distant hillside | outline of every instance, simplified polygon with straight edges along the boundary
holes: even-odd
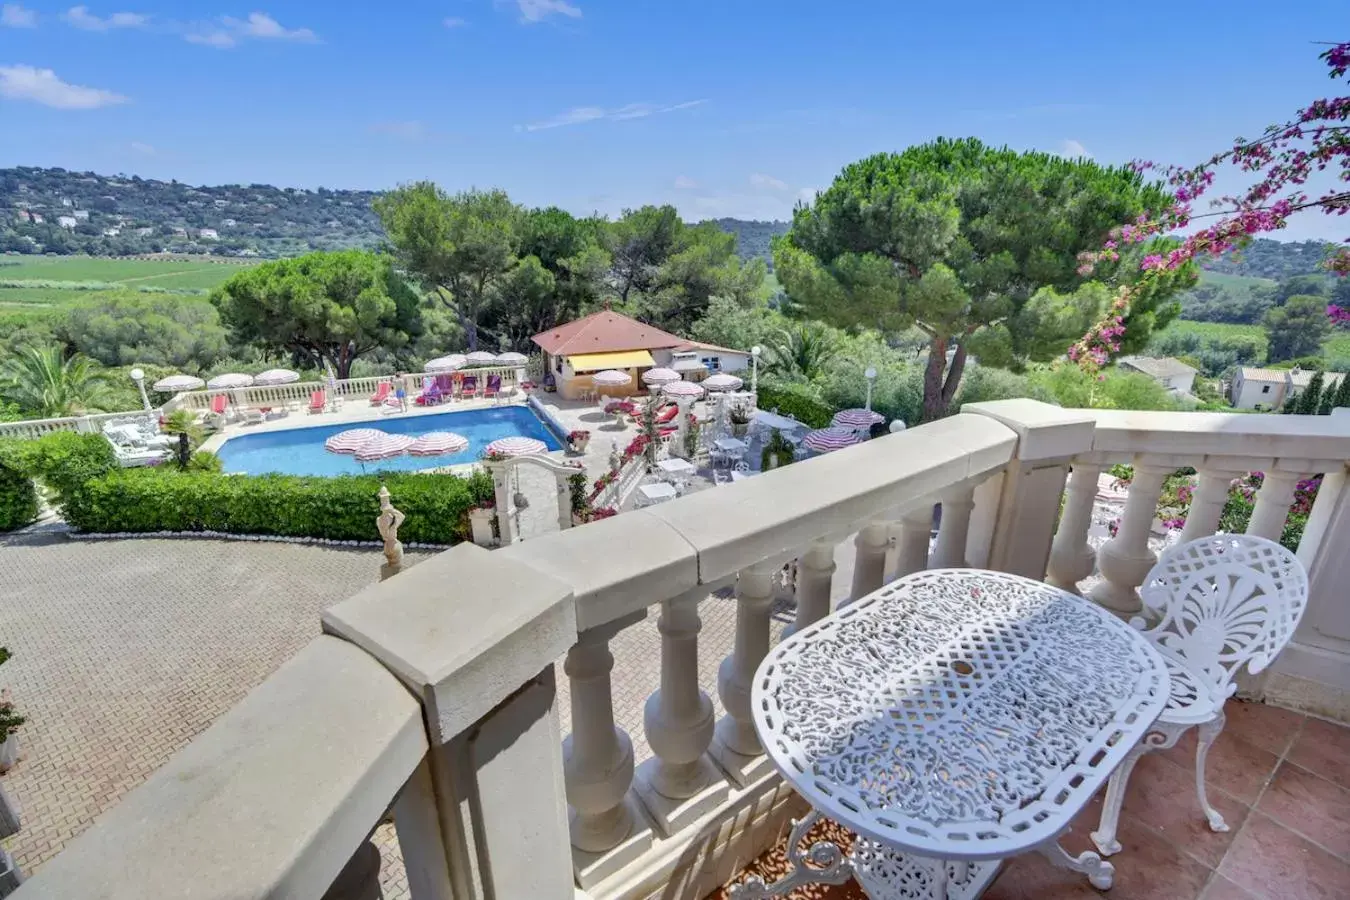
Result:
[[[1334,245],[1320,241],[1286,242],[1259,237],[1243,250],[1202,262],[1202,268],[1224,274],[1276,280],[1282,280],[1293,276],[1325,272],[1320,265]]]
[[[375,245],[382,237],[379,221],[371,209],[374,192],[319,189],[315,191],[253,184],[198,187],[131,176],[107,176],[54,168],[20,167],[0,170],[0,252],[109,255],[118,256],[160,252],[193,253],[233,256],[289,256],[313,250]]]
[[[772,270],[770,243],[773,237],[787,232],[791,223],[776,221],[761,221],[724,218],[716,220],[716,224],[725,232],[736,234],[738,239],[738,253],[742,259],[763,258]]]

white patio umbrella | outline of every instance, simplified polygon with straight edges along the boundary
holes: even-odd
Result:
[[[175,392],[195,390],[203,388],[206,383],[200,378],[184,374],[175,374],[158,380],[151,385],[155,391],[166,392]]]
[[[451,432],[429,432],[418,437],[408,446],[407,451],[410,455],[419,456],[431,456],[458,453],[467,448],[469,444],[467,437]]]
[[[367,443],[375,439],[386,436],[386,432],[373,428],[357,428],[344,431],[332,436],[325,441],[325,449],[331,452],[340,453],[354,453]]]
[[[253,376],[240,373],[227,373],[215,377],[207,381],[207,388],[213,390],[232,389],[252,386],[255,381]]]
[[[548,447],[543,441],[522,436],[513,436],[492,441],[486,448],[486,452],[490,454],[503,454],[509,456],[515,456],[544,453],[548,451]]]
[[[725,373],[717,373],[703,380],[700,385],[710,391],[732,391],[739,390],[743,384],[743,380],[736,376]]]
[[[404,454],[413,443],[415,439],[410,435],[396,434],[384,434],[365,443],[355,451],[355,457],[358,462],[368,462],[391,458]]]
[[[592,375],[592,382],[594,386],[603,388],[614,387],[621,387],[630,384],[633,379],[627,373],[617,370],[604,370]]]
[[[877,412],[860,408],[853,408],[839,411],[832,417],[832,425],[842,427],[858,429],[866,429],[877,423],[885,421],[885,417]]]
[[[669,397],[680,398],[690,398],[695,399],[703,397],[705,392],[701,385],[685,381],[677,381],[661,386],[662,393]]]
[[[641,379],[646,385],[653,386],[658,386],[681,380],[681,375],[672,369],[661,367],[655,367],[648,370],[642,374]]]
[[[451,354],[446,356],[433,359],[427,362],[425,366],[425,371],[435,374],[439,374],[453,372],[466,364],[467,358],[461,354]]]
[[[476,366],[487,365],[492,365],[498,362],[496,355],[485,351],[475,351],[470,353],[465,357],[468,364]]]
[[[283,385],[298,382],[301,376],[298,372],[287,369],[271,369],[254,376],[253,384],[259,386]]]
[[[496,356],[495,361],[500,364],[511,366],[522,366],[528,364],[528,358],[523,354],[515,352],[506,352]]]
[[[814,430],[807,433],[803,439],[803,443],[809,448],[818,452],[828,452],[850,446],[859,442],[860,438],[856,431],[850,428],[832,426],[826,428]]]

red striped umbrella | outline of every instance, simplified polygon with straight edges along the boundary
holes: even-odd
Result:
[[[495,440],[486,447],[486,452],[490,454],[503,454],[509,456],[514,456],[545,453],[549,450],[544,442],[536,439],[520,436],[515,436]]]
[[[808,432],[803,439],[807,447],[818,452],[828,452],[850,446],[859,442],[860,438],[856,432],[852,429],[833,426]]]
[[[661,390],[667,397],[698,398],[703,396],[705,392],[703,387],[692,382],[682,381],[677,381],[662,386]]]
[[[832,417],[832,425],[851,428],[870,428],[873,424],[885,421],[884,416],[876,412],[859,408],[840,410]]]
[[[374,439],[385,436],[387,434],[379,429],[369,428],[357,428],[341,432],[331,437],[325,441],[325,449],[331,452],[340,453],[354,453],[364,445]]]
[[[419,456],[431,456],[456,453],[466,449],[469,443],[468,439],[461,435],[449,432],[430,432],[420,436],[408,447],[407,452],[412,455]]]
[[[700,384],[709,391],[737,391],[743,386],[743,379],[727,373],[717,373],[703,380]]]
[[[356,450],[355,459],[359,462],[367,462],[391,458],[404,454],[415,440],[412,436],[399,434],[386,434],[369,441]]]
[[[663,385],[681,380],[680,374],[669,368],[660,367],[656,367],[648,370],[642,374],[641,379],[646,385]]]

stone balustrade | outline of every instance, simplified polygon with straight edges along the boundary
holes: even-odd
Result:
[[[751,726],[749,700],[754,671],[770,648],[775,577],[789,564],[797,631],[829,614],[832,596],[860,597],[890,579],[929,567],[981,565],[1075,588],[1099,562],[1103,579],[1091,596],[1118,612],[1129,613],[1150,559],[1147,538],[1163,477],[1181,465],[1201,471],[1191,530],[1198,536],[1216,525],[1229,474],[1259,469],[1272,474],[1258,499],[1252,529],[1277,535],[1299,476],[1327,473],[1299,552],[1312,572],[1313,596],[1286,677],[1307,704],[1316,704],[1316,685],[1336,684],[1350,658],[1350,631],[1339,587],[1350,574],[1350,494],[1344,489],[1350,422],[1345,418],[1066,411],[1024,400],[970,405],[963,414],[735,483],[492,552],[461,544],[326,611],[324,636],[291,661],[32,879],[18,897],[321,896],[344,866],[359,871],[365,836],[391,809],[414,900],[492,897],[570,898],[701,897],[771,842],[796,802],[769,764]],[[660,687],[647,701],[643,726],[654,756],[640,765],[614,708],[612,640],[654,614],[661,635]],[[700,682],[700,603],[726,585],[734,588],[734,645],[713,684]],[[1125,460],[1137,468],[1119,532],[1097,555],[1087,543],[1098,474]],[[560,722],[555,698],[555,659],[571,686],[571,722]],[[851,583],[836,591],[835,551],[842,543],[853,556]],[[714,692],[727,712],[714,719]]]

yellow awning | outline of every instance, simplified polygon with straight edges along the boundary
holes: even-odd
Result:
[[[588,372],[609,369],[621,369],[651,367],[655,365],[655,361],[647,350],[633,350],[616,352],[574,355],[567,358],[575,372]]]

